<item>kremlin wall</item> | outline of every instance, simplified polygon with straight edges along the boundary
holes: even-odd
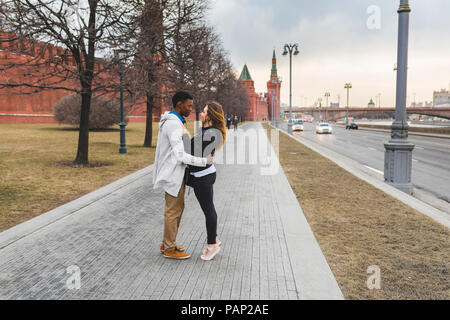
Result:
[[[46,84],[59,82],[56,86],[71,89],[80,89],[79,80],[74,78],[62,81],[57,77],[48,77],[55,66],[44,62],[59,58],[66,69],[76,68],[76,63],[71,56],[70,52],[59,47],[37,41],[24,40],[20,41],[0,42],[0,84],[13,83],[22,83],[26,80],[30,81],[31,77],[41,74],[47,77]],[[53,108],[60,99],[75,92],[71,90],[59,89],[38,89],[26,87],[0,88],[0,123],[56,123],[53,114]],[[129,121],[146,122],[146,102],[133,105],[128,116]],[[170,105],[164,105],[162,99],[156,99],[152,120],[159,121],[160,114],[170,109]],[[119,75],[101,74],[96,80],[119,82]],[[11,34],[0,32],[0,40],[11,39]],[[95,71],[101,66],[102,60],[96,59]],[[107,95],[118,100],[118,93]],[[12,64],[17,66],[9,68]],[[41,56],[43,61],[38,61]],[[191,119],[196,119],[194,114]],[[127,101],[124,106],[127,107]]]
[[[73,92],[66,90],[38,90],[24,87],[20,88],[0,88],[0,123],[18,123],[37,122],[41,123],[54,122],[52,112],[53,107],[59,99]],[[49,74],[42,65],[40,67],[32,66],[34,67],[19,66],[12,68],[6,68],[11,64],[25,64],[33,58],[40,55],[46,58],[53,56],[64,56],[64,49],[48,45],[43,46],[39,42],[25,41],[20,42],[16,41],[7,43],[0,41],[0,84],[22,82],[31,72],[35,73],[40,72],[35,68],[41,68],[43,74]],[[0,39],[8,39],[11,34],[0,33]],[[61,85],[68,87],[76,85],[67,81]],[[68,59],[66,64],[75,66],[75,62]],[[48,79],[49,83],[53,79]]]
[[[70,90],[58,89],[48,89],[38,90],[26,87],[0,88],[0,123],[55,123],[53,116],[53,107],[63,97],[74,92]],[[76,67],[76,63],[67,51],[62,48],[35,41],[28,40],[19,42],[0,42],[0,84],[8,83],[21,83],[31,73],[35,74],[49,75],[51,66],[42,63],[37,65],[27,65],[27,61],[31,61],[43,56],[46,61],[51,56],[62,60],[66,67]],[[272,114],[272,106],[279,115],[281,83],[277,75],[275,50],[273,54],[271,76],[267,84],[267,93],[255,93],[254,82],[250,75],[247,65],[245,65],[239,79],[246,85],[250,103],[245,121],[260,121],[270,119]],[[146,102],[135,105],[130,111],[128,117],[129,121],[136,122],[146,122]],[[157,99],[156,106],[153,110],[153,121],[159,121],[161,114],[171,109],[171,105],[164,104],[163,99]],[[77,79],[67,79],[60,83],[60,87],[77,89],[79,85]],[[8,34],[0,32],[0,39],[8,39]],[[186,120],[195,120],[195,112]],[[118,80],[118,76],[106,78]],[[14,64],[19,64],[12,68],[6,67]],[[50,83],[55,79],[45,79]],[[96,63],[101,64],[100,58]]]

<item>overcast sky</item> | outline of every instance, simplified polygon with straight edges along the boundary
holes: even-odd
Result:
[[[309,106],[321,96],[325,102],[323,95],[327,91],[331,92],[331,102],[337,102],[337,95],[341,94],[341,105],[346,105],[346,92],[343,85],[347,82],[351,82],[353,86],[350,95],[350,105],[366,105],[380,93],[382,106],[394,106],[396,78],[393,68],[397,58],[398,0],[216,0],[212,0],[212,8],[209,17],[210,21],[222,38],[224,46],[229,54],[238,76],[246,62],[258,92],[266,92],[266,84],[270,76],[272,52],[275,46],[278,62],[278,71],[283,80],[282,91],[282,102],[289,103],[289,56],[282,56],[284,43],[299,43],[300,55],[293,57],[293,105],[299,105],[306,100]],[[410,33],[408,86],[409,104],[413,99],[416,92],[416,101],[431,101],[433,90],[450,87],[450,0],[409,0],[412,11],[410,17]]]

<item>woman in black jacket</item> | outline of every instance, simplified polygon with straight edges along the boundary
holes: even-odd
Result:
[[[206,260],[211,260],[220,250],[221,241],[217,237],[217,215],[213,200],[213,185],[216,179],[216,168],[212,164],[205,167],[200,167],[188,166],[186,177],[187,179],[186,184],[192,186],[196,197],[201,207],[206,219],[207,239],[207,246],[201,255],[201,259]],[[225,120],[222,106],[217,102],[208,102],[201,113],[198,115],[203,125],[200,132],[191,139],[191,154],[197,156],[210,154],[214,156],[215,151],[222,147],[226,138]]]

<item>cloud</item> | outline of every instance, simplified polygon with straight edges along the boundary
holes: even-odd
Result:
[[[395,105],[395,74],[393,67],[396,61],[398,17],[397,12],[399,1],[385,0],[341,0],[337,1],[323,0],[310,1],[288,0],[275,1],[265,0],[214,0],[210,17],[211,22],[222,36],[225,49],[229,51],[231,60],[238,74],[247,62],[258,91],[264,92],[270,73],[272,50],[276,47],[279,73],[284,78],[284,86],[282,92],[282,100],[288,102],[289,58],[281,56],[283,44],[298,42],[300,46],[300,54],[293,59],[293,102],[298,105],[305,95],[311,103],[326,91],[331,91],[335,98],[337,94],[345,95],[344,82],[353,82],[352,98],[353,104],[364,105],[378,93],[382,93],[384,105]],[[450,79],[450,69],[448,33],[450,29],[450,0],[429,0],[425,1],[411,0],[409,68],[408,94],[417,93],[417,100],[432,100],[432,91],[448,86]],[[380,29],[370,30],[367,26],[368,15],[367,8],[374,5],[380,8]]]

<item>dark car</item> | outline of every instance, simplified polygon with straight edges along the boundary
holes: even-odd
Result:
[[[346,125],[346,129],[353,129],[358,130],[358,125],[356,123],[352,122],[353,123],[348,123],[350,124]]]

